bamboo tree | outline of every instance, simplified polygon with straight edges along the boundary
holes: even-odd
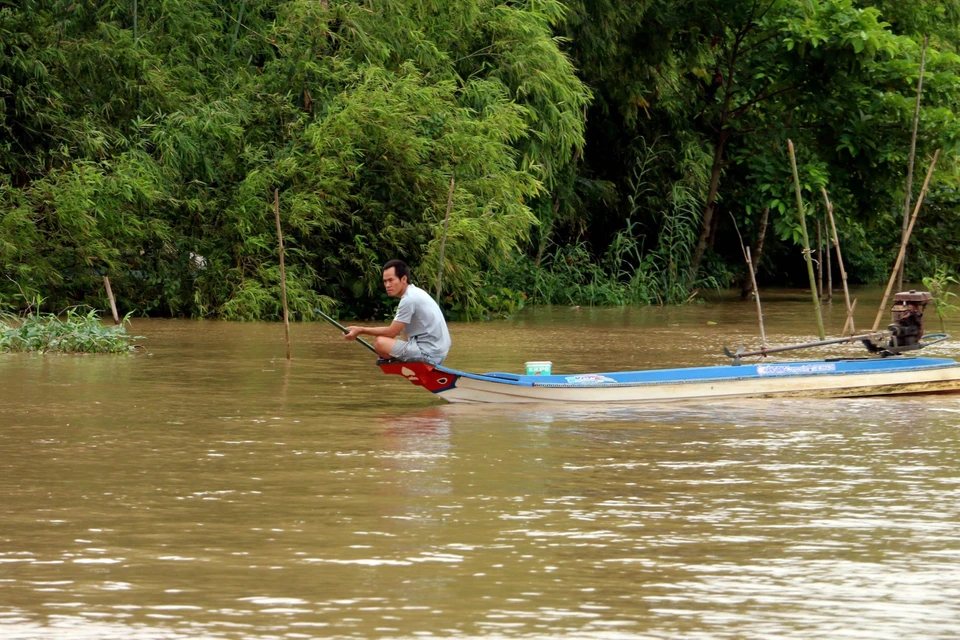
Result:
[[[229,50],[228,57],[232,58],[239,33],[240,28],[242,23],[247,2],[247,0],[241,0],[237,18],[236,19]]]

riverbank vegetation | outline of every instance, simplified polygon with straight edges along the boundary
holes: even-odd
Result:
[[[449,182],[456,184],[443,258],[444,309],[459,319],[511,312],[523,304],[679,304],[706,287],[731,286],[744,277],[740,237],[755,250],[761,285],[803,283],[804,270],[785,141],[796,143],[809,222],[825,224],[821,186],[834,203],[847,271],[861,283],[885,280],[899,241],[921,58],[925,65],[917,147],[918,172],[936,147],[944,150],[909,251],[907,277],[918,281],[937,265],[960,265],[957,143],[960,138],[960,0],[904,2],[843,0],[601,0],[369,0],[205,0],[168,2],[39,0],[0,3],[0,269],[0,306],[16,310],[20,291],[45,297],[49,311],[80,303],[104,307],[103,275],[109,276],[122,313],[241,319],[280,317],[279,264],[272,210],[272,190],[278,189],[286,250],[287,295],[294,317],[310,317],[314,307],[374,318],[392,307],[381,292],[379,265],[398,256],[415,266],[416,282],[432,292],[436,284]]]
[[[116,326],[102,324],[96,310],[90,310],[84,313],[72,308],[60,316],[35,310],[20,316],[8,313],[0,313],[0,352],[72,353],[125,353],[133,351],[135,338],[126,331],[127,320]]]

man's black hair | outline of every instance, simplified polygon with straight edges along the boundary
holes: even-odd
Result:
[[[407,277],[409,283],[410,273],[408,265],[400,259],[390,259],[383,267],[382,271],[384,272],[391,268],[394,268],[396,276],[398,280]]]

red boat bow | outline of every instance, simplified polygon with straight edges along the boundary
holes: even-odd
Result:
[[[392,360],[378,360],[378,364],[384,373],[400,375],[406,378],[412,383],[425,388],[434,393],[446,390],[455,386],[456,381],[459,376],[443,369],[439,369],[428,363],[420,362],[403,362]]]

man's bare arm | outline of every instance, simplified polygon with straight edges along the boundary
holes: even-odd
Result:
[[[348,340],[354,340],[360,335],[381,336],[391,338],[396,338],[404,329],[406,324],[394,320],[388,327],[369,327],[349,326],[345,328],[349,331],[344,337]]]

